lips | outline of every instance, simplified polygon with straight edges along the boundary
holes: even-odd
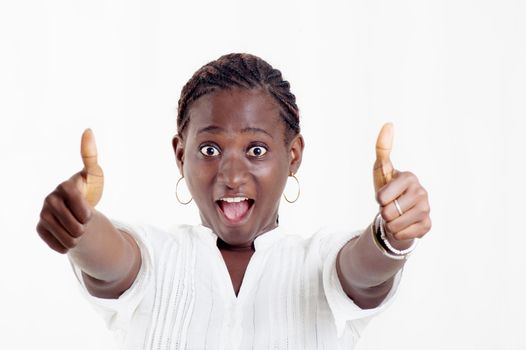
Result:
[[[224,197],[216,201],[220,212],[226,221],[231,224],[239,224],[250,215],[252,209],[255,202],[254,200],[247,197]]]

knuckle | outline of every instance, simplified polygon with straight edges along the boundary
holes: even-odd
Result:
[[[60,193],[61,193],[68,198],[75,196],[80,192],[76,185],[74,181],[70,179],[70,180],[65,181],[58,186]]]
[[[414,180],[416,179],[416,175],[413,172],[409,171],[404,171],[403,173],[404,177],[410,180]]]
[[[68,179],[68,180],[62,182],[59,186],[61,189],[62,190],[67,191],[71,189],[72,187],[72,181]]]
[[[419,186],[416,191],[416,195],[420,198],[426,199],[428,195],[428,192],[421,186]]]
[[[416,188],[421,187],[420,183],[417,176],[413,173],[408,171],[406,177],[409,184],[408,187],[411,188]]]
[[[425,227],[428,232],[431,229],[432,225],[431,219],[429,218],[428,218],[425,223]]]
[[[84,224],[86,224],[91,221],[91,220],[93,217],[93,210],[88,206],[86,205],[84,206],[86,210],[85,211],[85,215],[83,219],[84,219]]]
[[[429,215],[430,211],[430,207],[428,202],[426,201],[421,201],[418,205],[418,207],[419,211],[427,216]]]
[[[41,220],[37,223],[36,228],[36,230],[40,236],[42,236],[46,230],[45,229],[43,222]]]
[[[398,241],[403,240],[403,234],[402,234],[398,232],[395,232],[390,235],[392,236],[394,240]]]
[[[69,249],[64,247],[54,247],[50,246],[51,248],[59,253],[64,255],[65,254],[69,251]]]
[[[75,238],[69,237],[62,240],[64,241],[63,243],[64,247],[68,249],[68,250],[75,247],[77,244],[77,240]]]
[[[56,208],[57,207],[60,200],[56,194],[57,193],[53,192],[45,198],[45,205],[52,208]]]
[[[81,201],[80,200],[79,206],[80,210],[79,211],[79,221],[83,226],[88,223],[91,219],[92,215],[92,213],[91,209],[87,206]]]
[[[83,235],[85,230],[84,227],[84,225],[76,224],[78,225],[74,225],[70,232],[73,237],[77,238]]]
[[[431,210],[429,205],[430,204],[426,203],[424,209],[425,214],[428,215],[429,215]]]
[[[49,222],[51,218],[51,214],[49,210],[43,209],[40,214],[40,223],[45,222]]]
[[[397,233],[394,226],[396,226],[391,222],[386,222],[385,225],[385,227],[389,233],[390,232],[393,236]]]
[[[61,254],[66,254],[69,250],[69,249],[65,247],[60,243],[59,242],[51,231],[46,231],[43,226],[42,224],[38,225],[37,226],[37,231],[39,236],[49,248]]]
[[[427,219],[427,215],[424,211],[420,212],[417,218],[418,222],[425,225],[426,219]]]
[[[54,200],[53,197],[54,199],[54,192],[50,194],[45,197],[44,201],[44,205],[47,206],[51,206]]]
[[[63,182],[61,183],[57,186],[56,191],[60,193],[65,193],[66,191],[66,182]]]
[[[420,238],[424,237],[430,230],[431,227],[430,222],[431,221],[425,220],[422,226],[422,227],[421,231],[418,232],[417,237]]]
[[[386,221],[388,221],[390,218],[388,214],[388,211],[387,206],[382,206],[380,210],[381,217]]]
[[[386,206],[388,204],[387,201],[386,195],[384,191],[379,191],[378,193],[377,191],[376,198],[377,202],[382,206]]]
[[[416,206],[417,209],[420,214],[425,214],[426,212],[426,210],[427,206],[425,202],[420,201],[420,202],[417,203]]]
[[[36,227],[36,231],[41,239],[45,240],[44,238],[45,234],[45,230],[41,222],[39,222]]]
[[[375,193],[375,198],[378,203],[382,203],[380,201],[380,194],[381,192],[379,191]]]

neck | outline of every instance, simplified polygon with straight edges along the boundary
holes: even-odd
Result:
[[[217,246],[219,250],[229,251],[236,252],[253,252],[255,251],[254,242],[253,242],[248,246],[236,246],[230,245],[218,237],[217,242]]]

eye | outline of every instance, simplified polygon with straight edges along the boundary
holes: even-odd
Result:
[[[205,145],[200,148],[200,152],[204,155],[209,157],[213,157],[219,155],[220,153],[217,147],[210,145]]]
[[[267,151],[267,150],[265,147],[261,146],[254,146],[249,148],[248,152],[247,152],[249,156],[256,157],[260,157],[264,155]]]

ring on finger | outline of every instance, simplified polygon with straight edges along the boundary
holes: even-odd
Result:
[[[403,214],[403,212],[396,198],[394,201],[394,204],[400,216],[404,215]]]

